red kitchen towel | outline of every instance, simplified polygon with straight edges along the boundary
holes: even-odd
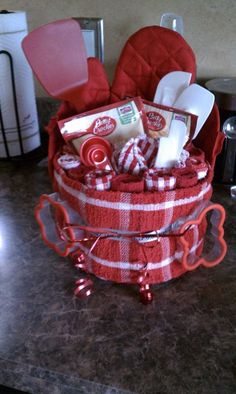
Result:
[[[211,113],[200,132],[194,141],[194,146],[204,151],[206,161],[210,164],[209,173],[211,176],[211,180],[213,179],[215,162],[217,156],[220,152],[222,148],[225,136],[223,132],[220,131],[220,120],[219,111],[217,105],[215,104]]]
[[[178,217],[189,214],[194,208],[196,204],[203,200],[210,199],[212,192],[212,188],[209,182],[209,173],[204,180],[198,181],[195,186],[187,188],[177,188],[173,190],[163,191],[158,192],[134,193],[109,191],[105,190],[103,192],[85,187],[82,183],[74,181],[67,176],[66,172],[61,169],[57,162],[57,158],[55,155],[54,164],[54,184],[55,190],[59,192],[62,198],[68,201],[72,208],[80,214],[85,223],[92,226],[97,227],[109,228],[134,231],[150,231],[150,229],[161,228],[174,222]]]
[[[94,58],[90,57],[88,60],[88,82],[84,85],[83,89],[80,93],[80,99],[77,103],[76,108],[76,113],[80,113],[100,107],[108,104],[110,96],[110,87],[107,75],[105,69],[103,65],[98,58]]]
[[[158,141],[154,139],[150,138],[146,136],[135,138],[131,138],[125,145],[122,149],[118,158],[118,166],[119,172],[129,173],[135,175],[141,175],[148,167],[152,165],[155,160],[157,154],[158,148]]]
[[[144,244],[140,242],[131,241],[128,239],[100,239],[97,243],[94,249],[90,252],[91,245],[82,242],[79,246],[80,251],[86,256],[85,265],[87,272],[91,272],[100,278],[107,280],[111,280],[120,283],[133,283],[137,284],[138,279],[143,272],[148,271],[148,283],[160,283],[168,281],[185,273],[186,270],[181,263],[182,253],[177,237],[170,236],[152,240]],[[200,256],[203,248],[203,238],[206,228],[206,224],[204,220],[199,226],[193,226],[188,231],[185,237],[189,246],[190,252]]]
[[[115,191],[126,192],[132,192],[130,193],[137,192],[143,192],[144,190],[144,180],[142,177],[128,174],[119,174],[121,175],[114,176],[111,181],[111,190]]]
[[[190,156],[186,161],[186,167],[187,167],[191,168],[196,171],[198,179],[199,180],[205,178],[208,172],[209,167],[208,163],[204,160],[201,160],[197,158],[194,156]]]
[[[139,137],[138,141],[137,139],[137,144],[141,151],[147,163],[148,168],[152,167],[155,161],[157,155],[159,143],[159,141],[160,140],[151,138],[145,135],[146,136]]]
[[[193,143],[190,143],[186,148],[187,152],[189,152],[189,155],[196,157],[194,158],[199,160],[201,161],[204,161],[205,159],[205,154],[203,150],[193,145]]]
[[[68,177],[84,184],[84,178],[87,173],[93,169],[91,167],[87,167],[82,164],[80,166],[76,168],[72,168],[68,170],[67,169],[67,173]]]
[[[129,173],[135,175],[141,175],[143,171],[147,169],[147,162],[144,157],[140,148],[138,145],[138,139],[136,138],[131,138],[125,145],[122,149],[118,158],[118,169],[120,173]]]
[[[194,186],[198,183],[198,176],[196,171],[191,167],[186,167],[184,168],[174,168],[172,171],[173,174],[176,178],[176,184],[177,188],[190,188]]]

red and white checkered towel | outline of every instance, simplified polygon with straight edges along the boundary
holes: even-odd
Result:
[[[172,172],[167,170],[161,169],[156,169],[152,168],[147,170],[144,174],[144,178],[145,190],[150,191],[164,191],[171,190],[175,189],[176,185],[176,178],[172,173]]]
[[[111,186],[111,181],[115,174],[115,172],[114,171],[106,172],[102,170],[92,170],[87,173],[84,177],[84,182],[87,187],[91,189],[97,190],[99,191],[110,190]]]

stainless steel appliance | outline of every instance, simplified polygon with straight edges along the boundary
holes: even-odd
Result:
[[[214,179],[216,182],[228,184],[236,183],[236,78],[218,78],[207,81],[205,85],[207,89],[214,93],[218,107],[219,107],[221,123],[221,128],[226,137],[224,143],[222,151],[218,157],[217,157],[215,169],[215,175]]]

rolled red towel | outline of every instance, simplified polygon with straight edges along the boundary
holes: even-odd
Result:
[[[186,167],[189,167],[196,171],[198,176],[198,180],[205,178],[208,172],[209,166],[207,162],[203,160],[201,160],[194,156],[190,156],[186,161]]]
[[[196,171],[191,167],[187,167],[183,168],[174,168],[172,171],[173,174],[176,178],[176,184],[177,188],[184,188],[191,187],[197,184],[198,180],[198,176]]]
[[[84,177],[87,173],[91,171],[92,169],[91,167],[87,167],[82,164],[80,166],[76,168],[72,168],[68,170],[67,169],[67,174],[70,178],[82,183],[84,183]]]
[[[114,176],[111,181],[111,190],[115,191],[128,192],[143,192],[144,190],[144,179],[140,177],[135,175],[125,174],[119,174],[121,175]]]
[[[199,160],[204,161],[205,159],[205,155],[204,151],[199,148],[196,147],[191,143],[187,145],[185,149],[190,153],[190,156],[193,156]]]

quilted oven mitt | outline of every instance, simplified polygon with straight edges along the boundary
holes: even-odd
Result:
[[[156,88],[161,78],[166,74],[172,71],[185,71],[193,74],[191,82],[194,82],[196,68],[195,55],[190,47],[181,35],[169,29],[157,26],[148,26],[139,30],[130,37],[126,43],[122,51],[116,67],[115,75],[111,90],[111,102],[122,100],[127,97],[141,96],[144,99],[151,101],[153,100]]]
[[[169,29],[157,26],[148,26],[139,30],[130,37],[126,43],[122,51],[116,67],[114,79],[111,88],[111,102],[115,102],[128,97],[140,96],[144,99],[151,101],[153,100],[157,86],[161,78],[166,74],[172,71],[184,71],[192,73],[192,78],[191,83],[195,82],[196,70],[196,65],[195,56],[191,48],[180,34]],[[213,179],[213,172],[217,154],[221,151],[224,138],[223,133],[220,132],[220,120],[217,105],[215,105],[210,115],[200,133],[194,141],[194,145],[204,151],[206,159],[211,165],[211,175]]]

